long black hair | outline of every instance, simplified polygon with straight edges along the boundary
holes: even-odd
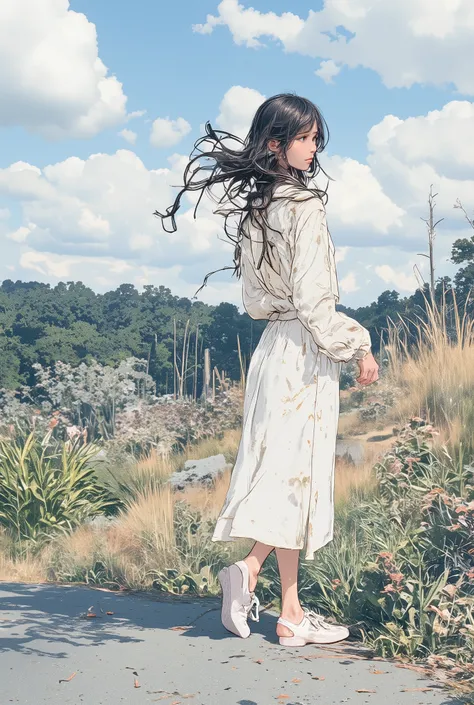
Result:
[[[205,125],[206,135],[196,140],[183,176],[184,186],[179,192],[173,204],[167,208],[166,215],[155,210],[154,215],[161,218],[163,229],[167,232],[175,232],[177,228],[174,216],[180,207],[181,195],[187,191],[202,191],[194,210],[195,220],[197,208],[205,191],[213,198],[211,187],[220,183],[229,185],[219,203],[225,198],[236,207],[225,210],[215,210],[216,214],[224,215],[224,230],[228,238],[235,244],[234,257],[234,267],[226,267],[207,274],[202,285],[195,295],[206,285],[208,277],[218,271],[233,269],[239,280],[241,273],[241,237],[246,234],[243,226],[248,218],[263,233],[263,251],[257,269],[266,255],[268,242],[265,233],[265,227],[271,229],[265,216],[266,209],[271,201],[274,188],[281,183],[290,184],[308,191],[327,202],[327,191],[317,187],[309,188],[309,183],[321,170],[327,176],[318,161],[317,154],[323,151],[329,138],[329,132],[326,122],[317,106],[309,100],[291,93],[283,93],[269,98],[260,105],[255,114],[249,131],[244,141],[228,132],[213,129],[209,121]],[[293,141],[299,133],[311,129],[315,122],[317,127],[316,143],[317,147],[310,169],[303,171],[289,165],[286,154]],[[227,221],[230,216],[241,213],[235,239],[227,230]],[[276,153],[268,149],[268,140],[278,140],[280,153],[285,165],[284,170],[279,166]],[[209,176],[199,181],[193,181],[193,177],[201,170],[211,172]],[[234,149],[225,144],[225,140],[234,140],[242,145],[242,149]],[[202,158],[214,164],[198,165],[189,175],[193,164]],[[201,151],[201,144],[210,141],[212,145],[211,151]],[[171,218],[172,230],[166,231],[164,224],[165,218]],[[239,197],[244,201],[239,205],[234,202]],[[196,149],[199,153],[193,156]]]

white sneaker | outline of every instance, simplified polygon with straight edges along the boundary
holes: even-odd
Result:
[[[333,643],[347,638],[350,633],[347,627],[340,625],[336,625],[326,622],[323,616],[303,607],[304,616],[300,624],[294,624],[281,617],[278,619],[278,623],[282,624],[288,628],[293,632],[293,636],[287,637],[279,637],[279,644],[285,646],[302,646],[308,643],[323,644]]]
[[[222,602],[221,617],[223,626],[229,631],[241,637],[246,638],[250,635],[250,629],[247,623],[249,617],[254,621],[259,621],[259,614],[258,609],[260,602],[254,592],[249,593],[249,573],[247,564],[242,560],[222,569],[218,575],[222,590]]]

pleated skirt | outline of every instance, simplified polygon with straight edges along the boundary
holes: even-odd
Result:
[[[250,361],[245,388],[242,435],[225,502],[216,523],[212,541],[231,541],[244,536],[274,547],[305,550],[305,559],[313,561],[315,552],[333,539],[335,450],[339,411],[339,382],[342,363],[333,361],[320,350],[309,332],[296,317],[289,320],[271,320],[264,330]]]

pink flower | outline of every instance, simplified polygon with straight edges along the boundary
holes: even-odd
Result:
[[[389,576],[391,580],[398,583],[402,581],[404,577],[405,576],[401,573],[389,573]]]

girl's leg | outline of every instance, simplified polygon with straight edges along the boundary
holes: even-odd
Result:
[[[243,559],[247,565],[249,570],[249,591],[253,592],[256,586],[259,574],[264,562],[268,556],[274,549],[274,547],[264,544],[260,542],[256,542],[248,555]]]
[[[299,624],[303,618],[304,614],[303,610],[299,601],[297,580],[298,576],[299,549],[291,549],[275,548],[281,580],[282,600],[282,605],[281,616],[292,623]],[[277,624],[277,636],[293,636],[293,632],[288,628],[281,624]]]

